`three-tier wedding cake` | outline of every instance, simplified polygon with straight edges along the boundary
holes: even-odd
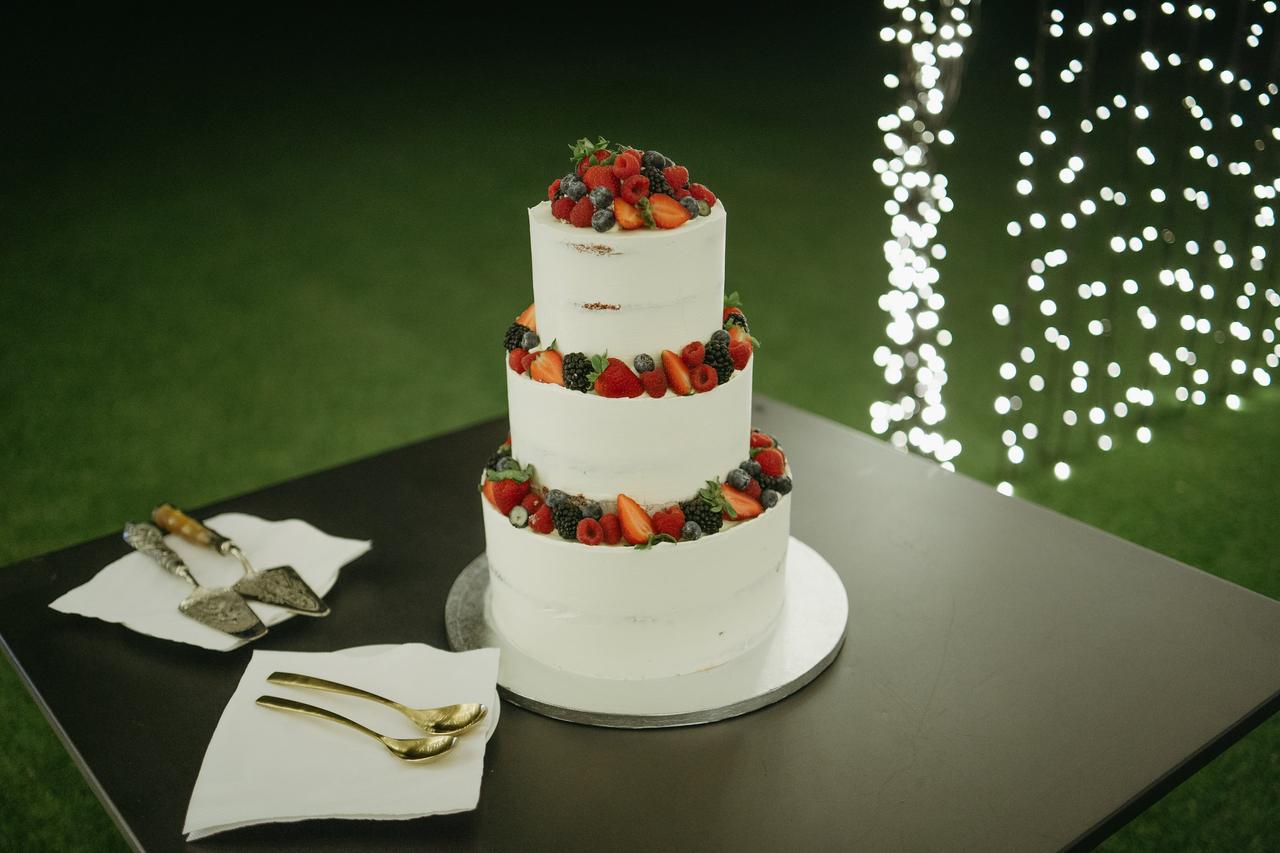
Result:
[[[504,335],[511,436],[487,462],[482,482],[484,524],[489,572],[488,619],[505,641],[543,664],[575,674],[606,679],[653,679],[704,671],[738,657],[768,636],[783,605],[789,532],[791,480],[784,453],[772,436],[752,429],[752,381],[756,341],[734,294],[725,300],[726,209],[708,188],[690,180],[688,171],[660,153],[581,139],[573,151],[574,170],[550,184],[547,200],[529,209],[534,301]]]

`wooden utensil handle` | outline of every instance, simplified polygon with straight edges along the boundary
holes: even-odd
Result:
[[[155,508],[152,513],[152,518],[155,524],[167,531],[173,533],[194,544],[210,548],[221,553],[225,554],[231,545],[230,540],[222,536],[184,513],[172,505],[167,503]]]

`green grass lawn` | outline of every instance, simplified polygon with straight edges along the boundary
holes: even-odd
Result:
[[[829,39],[801,66],[795,52],[756,51],[751,65],[654,69],[642,99],[618,97],[611,79],[565,81],[552,62],[531,62],[517,73],[461,74],[447,62],[407,54],[346,66],[340,39],[322,40],[273,65],[264,47],[241,63],[200,70],[217,55],[208,44],[187,57],[180,42],[155,48],[175,71],[138,84],[144,65],[96,46],[105,68],[75,73],[48,58],[41,83],[12,104],[25,121],[0,169],[0,495],[0,565],[109,532],[166,498],[191,507],[502,413],[505,384],[493,350],[507,323],[531,298],[525,210],[565,168],[564,144],[588,132],[665,149],[715,188],[729,208],[728,288],[739,290],[763,344],[757,389],[862,429],[883,386],[870,354],[883,338],[883,194],[869,163],[880,151],[873,121],[884,104],[878,81],[889,61],[871,39],[872,27],[848,45]],[[1079,458],[1065,484],[1040,471],[1019,484],[1019,494],[1265,594],[1280,597],[1271,542],[1280,460],[1268,451],[1280,426],[1280,395],[1263,393],[1237,413],[1214,409],[1160,424],[1154,444],[1122,443],[1112,454]],[[944,322],[953,332],[945,430],[965,443],[958,470],[994,483],[999,455],[991,304],[1008,294],[1017,270],[1001,225],[1013,190],[990,172],[1012,162],[1023,118],[1007,111],[1009,47],[994,39],[982,45],[954,124],[959,140],[945,162],[957,211],[945,221]],[[1108,850],[1267,850],[1280,841],[1280,722],[1273,719],[1108,842]],[[1,666],[0,837],[14,850],[111,850],[125,847],[10,670]]]

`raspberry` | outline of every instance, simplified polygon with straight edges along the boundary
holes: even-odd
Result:
[[[685,187],[688,183],[689,175],[688,169],[682,166],[675,165],[666,167],[662,171],[663,175],[672,189],[677,189]]]
[[[584,518],[577,524],[577,540],[582,543],[588,545],[598,545],[603,541],[604,535],[603,528],[599,521],[589,518]]]
[[[535,514],[543,505],[543,501],[541,497],[535,493],[531,492],[522,500],[521,504],[531,515]]]
[[[674,506],[656,513],[651,517],[655,534],[666,534],[677,540],[681,539],[681,530],[685,522],[685,515],[679,506]]]
[[[583,228],[591,226],[591,220],[594,213],[595,209],[588,197],[584,196],[578,202],[574,204],[568,218],[570,223],[576,227]]]
[[[751,478],[743,492],[754,499],[758,500],[762,491],[762,488],[759,482]]]
[[[614,545],[620,541],[621,537],[621,527],[619,518],[616,514],[611,513],[603,515],[599,520],[599,523],[603,531],[603,537],[605,544]]]
[[[509,356],[508,361],[510,368],[515,372],[520,373],[524,372],[522,368],[522,363],[524,356],[528,354],[526,350],[519,348],[512,350]]]
[[[548,200],[554,201],[557,193],[559,192],[561,181],[560,179],[555,179],[548,188]]]
[[[780,477],[785,471],[785,459],[782,453],[775,448],[767,448],[755,454],[754,459],[760,465],[762,473],[770,477]]]
[[[655,369],[650,371],[640,374],[640,378],[645,390],[651,398],[660,398],[665,396],[668,387],[666,377],[663,371],[659,369]]]
[[[640,169],[640,164],[639,159],[628,153],[623,153],[618,155],[614,163],[611,168],[613,174],[620,182],[631,176],[639,173]]]
[[[708,364],[699,364],[692,372],[692,384],[694,389],[700,393],[709,391],[715,388],[718,384],[718,377],[715,368]]]
[[[567,221],[575,205],[574,201],[566,197],[562,197],[552,202],[551,210],[553,217],[560,220]]]
[[[618,178],[614,176],[610,167],[599,165],[588,167],[583,176],[584,182],[591,191],[599,187],[607,187],[613,196],[617,196],[620,188]]]
[[[634,174],[624,180],[621,186],[621,196],[623,200],[633,205],[637,204],[640,199],[648,196],[650,184],[648,178],[640,174]]]
[[[529,526],[536,532],[542,534],[548,534],[555,529],[552,514],[551,508],[544,504],[530,515]]]
[[[689,184],[689,189],[692,197],[698,200],[704,201],[713,208],[716,203],[716,195],[702,184],[697,183]]]
[[[685,365],[691,369],[695,368],[704,363],[705,355],[705,348],[703,344],[695,341],[685,346],[681,352],[681,359]]]

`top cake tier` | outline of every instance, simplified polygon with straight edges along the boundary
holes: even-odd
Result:
[[[724,301],[726,213],[722,202],[715,205],[708,216],[699,217],[676,229],[599,232],[577,228],[553,218],[548,201],[529,209],[533,283],[539,335],[548,343],[554,340],[561,352],[605,353],[629,362],[634,355],[679,348],[690,340],[703,340],[721,326]]]

